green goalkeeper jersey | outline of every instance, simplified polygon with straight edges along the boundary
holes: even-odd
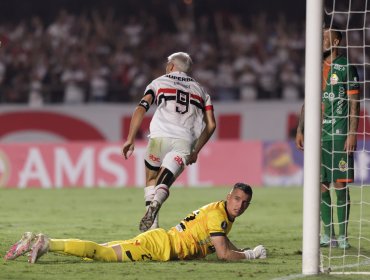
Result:
[[[322,141],[337,140],[342,140],[346,138],[349,126],[349,100],[348,95],[353,94],[359,94],[359,77],[356,68],[348,64],[347,58],[343,56],[339,56],[330,64],[324,63],[323,68],[323,77],[322,110]]]

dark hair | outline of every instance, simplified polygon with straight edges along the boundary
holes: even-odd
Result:
[[[344,30],[339,27],[340,26],[334,25],[330,25],[332,26],[324,26],[324,30],[329,30],[334,36],[336,38],[341,42],[343,36],[342,35],[341,29],[342,30]]]
[[[243,191],[246,194],[252,197],[253,193],[251,186],[247,184],[241,183],[237,183],[233,186],[233,190],[235,189],[239,189]]]

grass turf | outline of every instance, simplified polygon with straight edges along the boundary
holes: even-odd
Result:
[[[26,231],[42,232],[54,238],[77,238],[101,242],[131,238],[138,234],[138,223],[144,213],[143,190],[136,188],[114,189],[54,189],[48,190],[32,189],[18,190],[0,189],[0,267],[0,279],[72,279],[76,280],[83,279],[184,279],[300,279],[301,267],[302,225],[302,188],[255,188],[251,206],[235,223],[228,237],[239,247],[252,247],[262,243],[268,248],[268,259],[264,260],[229,262],[219,262],[214,254],[204,260],[190,261],[121,263],[87,262],[75,257],[50,253],[43,257],[34,265],[28,264],[26,257],[20,257],[16,260],[5,262],[3,257],[7,249]],[[225,198],[229,188],[171,188],[171,195],[162,208],[160,214],[160,225],[166,229],[176,224],[190,212],[208,203]],[[328,275],[324,274],[316,277],[305,277],[305,279],[368,279],[369,276],[349,275]],[[355,204],[351,210],[351,218],[359,219],[360,206]],[[352,193],[352,200],[357,201],[363,193],[355,189]],[[362,228],[362,235],[370,236],[370,228],[366,226]],[[343,253],[336,248],[338,256]],[[367,210],[362,208],[364,216]],[[353,251],[357,253],[355,245]]]

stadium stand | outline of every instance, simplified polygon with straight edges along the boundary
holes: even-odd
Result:
[[[153,78],[163,73],[162,60],[170,52],[184,50],[192,54],[197,63],[193,70],[193,76],[206,86],[214,99],[221,101],[279,99],[294,100],[303,98],[304,74],[304,7],[298,8],[295,17],[288,17],[274,5],[260,7],[248,6],[246,1],[234,1],[232,7],[223,1],[190,1],[149,0],[143,5],[141,1],[84,1],[56,1],[52,5],[46,0],[30,1],[17,0],[1,2],[0,36],[3,46],[0,50],[0,103],[28,103],[32,106],[57,103],[76,104],[95,102],[135,102],[141,96],[144,86]]]

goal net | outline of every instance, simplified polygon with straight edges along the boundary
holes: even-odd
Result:
[[[334,30],[340,31],[343,37],[342,41],[338,48],[340,53],[348,58],[348,69],[352,66],[356,68],[358,73],[360,89],[359,101],[360,103],[359,126],[357,134],[357,149],[354,153],[354,168],[355,178],[354,182],[347,185],[350,196],[344,204],[338,203],[336,190],[332,186],[330,190],[331,198],[330,205],[332,209],[332,227],[337,236],[332,239],[328,247],[320,248],[321,271],[336,274],[370,274],[370,9],[368,0],[324,0],[324,25]],[[337,210],[345,207],[348,224],[346,233],[350,247],[338,248],[338,244],[332,240],[338,239],[338,232],[341,225]],[[336,76],[331,72],[329,82],[335,84]],[[344,82],[348,89],[353,80],[348,80]],[[333,170],[347,167],[346,166],[334,166]],[[335,61],[330,65],[334,68]],[[320,233],[323,234],[323,225]],[[349,107],[348,114],[351,115]],[[348,158],[343,161],[348,162]]]

